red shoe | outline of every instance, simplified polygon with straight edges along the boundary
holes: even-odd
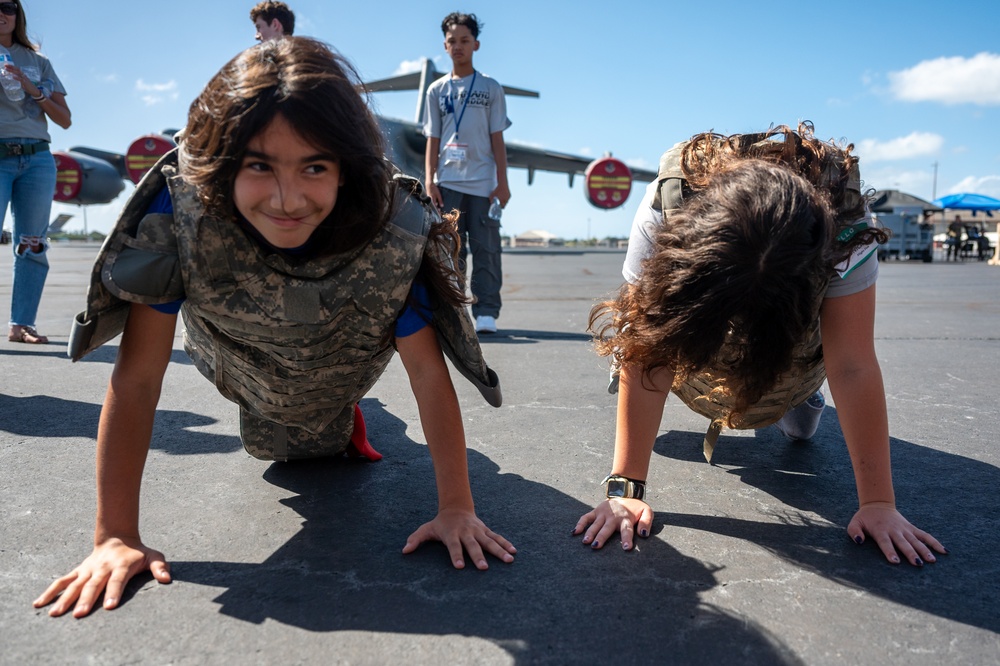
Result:
[[[359,405],[355,403],[354,410],[354,427],[351,437],[351,441],[346,452],[349,457],[363,457],[373,462],[382,459],[383,456],[372,447],[366,436],[366,426],[362,412]]]

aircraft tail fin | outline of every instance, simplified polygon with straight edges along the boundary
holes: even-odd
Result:
[[[51,221],[47,233],[56,233],[61,232],[68,221],[74,217],[74,214],[60,213],[55,219]]]

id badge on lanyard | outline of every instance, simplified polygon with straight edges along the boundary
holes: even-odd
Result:
[[[444,152],[445,162],[449,164],[459,164],[464,163],[467,159],[467,155],[468,145],[463,143],[451,142],[444,146]]]
[[[453,84],[449,79],[449,90],[446,105],[447,110],[455,117],[455,138],[444,146],[444,163],[460,168],[464,168],[468,158],[468,144],[459,141],[459,134],[462,121],[470,98],[472,94],[478,73],[474,70],[470,84],[464,97],[460,112],[456,113]]]

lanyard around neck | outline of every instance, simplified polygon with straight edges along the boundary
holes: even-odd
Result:
[[[471,82],[466,93],[462,106],[460,114],[456,118],[456,126],[455,135],[457,141],[461,123],[475,84],[477,73],[474,69]],[[453,79],[449,79],[449,106],[453,116],[455,112],[454,101]]]

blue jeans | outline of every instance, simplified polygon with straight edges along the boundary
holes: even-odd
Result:
[[[47,150],[27,156],[11,156],[0,158],[0,210],[4,216],[9,202],[13,219],[12,247],[14,252],[10,325],[34,326],[38,308],[49,267],[46,253],[47,245],[45,235],[48,228],[52,202],[56,184],[56,167],[52,153]],[[0,143],[37,143],[35,139],[3,139]]]

